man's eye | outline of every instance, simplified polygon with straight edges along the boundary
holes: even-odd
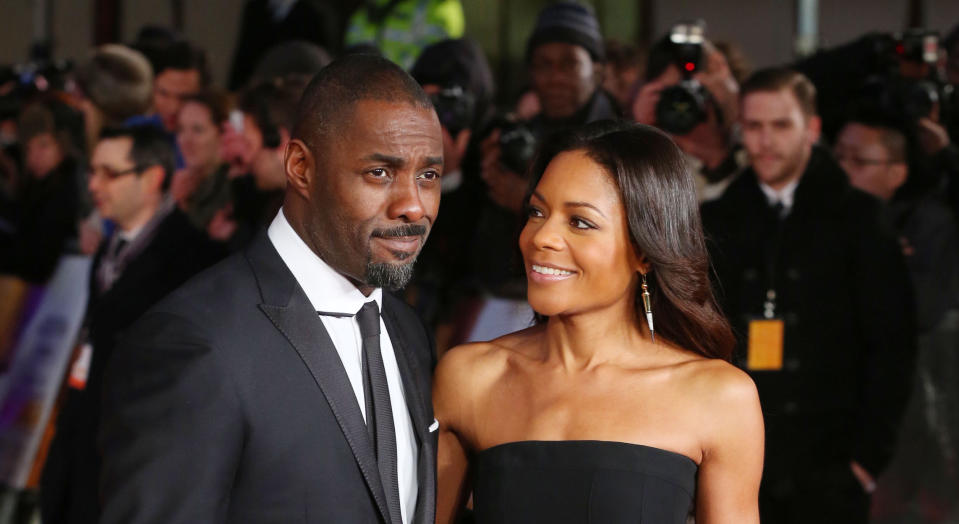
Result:
[[[388,174],[386,169],[380,168],[376,168],[369,171],[369,173],[373,176],[377,178],[381,178],[387,176]]]
[[[440,174],[438,172],[434,171],[431,170],[420,174],[419,178],[427,180],[436,180],[440,178]]]

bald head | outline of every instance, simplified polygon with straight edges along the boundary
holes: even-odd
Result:
[[[313,150],[325,144],[329,137],[338,135],[342,125],[349,123],[357,102],[370,100],[409,104],[424,109],[432,109],[431,101],[416,81],[397,65],[381,57],[369,55],[348,55],[331,63],[318,73],[307,87],[298,105],[291,138],[303,140]]]

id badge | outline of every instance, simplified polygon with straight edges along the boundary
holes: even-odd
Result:
[[[68,379],[68,386],[77,390],[84,390],[86,385],[89,372],[90,365],[92,358],[92,346],[88,343],[84,343],[80,347],[76,357],[71,368]]]
[[[782,319],[774,318],[772,319],[754,319],[749,322],[748,333],[747,369],[751,371],[778,371],[783,369],[784,323]]]

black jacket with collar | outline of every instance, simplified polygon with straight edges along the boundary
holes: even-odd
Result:
[[[106,375],[101,442],[104,461],[101,487],[104,500],[103,523],[166,523],[389,522],[388,511],[368,432],[349,379],[330,338],[308,298],[263,231],[244,252],[233,255],[183,286],[141,318],[125,338]],[[436,440],[430,390],[434,353],[431,337],[412,309],[391,295],[384,292],[382,315],[394,348],[419,449],[417,464],[418,496],[413,523],[433,523],[435,508]]]
[[[912,289],[900,247],[890,228],[880,220],[881,206],[874,198],[851,187],[841,169],[826,152],[816,147],[800,180],[791,212],[782,220],[778,256],[770,256],[777,225],[751,167],[732,183],[720,199],[703,205],[702,214],[716,275],[718,295],[739,339],[736,363],[745,368],[749,318],[761,318],[768,288],[776,290],[776,315],[785,321],[783,370],[779,371],[749,371],[758,388],[767,426],[767,476],[795,474],[830,463],[847,468],[848,461],[856,460],[875,476],[884,468],[894,449],[898,425],[910,391],[916,351],[915,309]]]

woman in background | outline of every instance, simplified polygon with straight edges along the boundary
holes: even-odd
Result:
[[[490,341],[453,348],[438,365],[434,389],[435,413],[440,425],[438,468],[438,522],[453,522],[472,488],[475,521],[479,523],[580,522],[684,523],[692,511],[698,524],[758,522],[758,492],[763,458],[763,422],[756,389],[749,377],[727,362],[735,343],[730,327],[716,306],[708,275],[709,267],[692,179],[679,149],[665,134],[646,126],[601,122],[558,136],[546,144],[533,165],[527,220],[519,240],[528,278],[528,300],[540,321],[531,328]]]
[[[186,99],[178,115],[177,141],[186,167],[177,173],[171,189],[175,199],[196,227],[207,232],[216,240],[226,240],[232,234],[231,230],[224,231],[220,225],[225,217],[229,215],[232,202],[231,184],[228,175],[228,165],[222,161],[220,153],[221,128],[227,117],[226,103],[223,97],[213,92],[205,92]]]
[[[23,172],[18,181],[15,194],[5,209],[0,209],[0,274],[11,274],[35,284],[43,284],[52,276],[62,255],[77,250],[78,226],[83,205],[81,194],[82,168],[78,145],[82,140],[82,117],[69,107],[52,99],[32,102],[22,110],[18,120],[20,139],[23,146]]]

